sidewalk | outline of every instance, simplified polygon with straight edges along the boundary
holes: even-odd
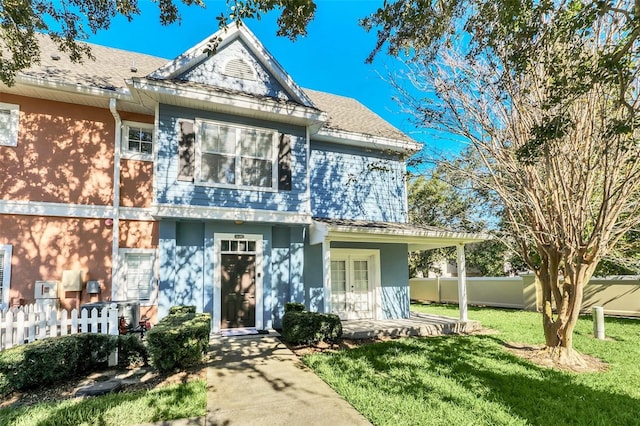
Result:
[[[245,336],[241,337],[216,337],[211,340],[210,351],[211,360],[207,375],[208,392],[207,399],[207,415],[205,421],[207,425],[333,425],[370,425],[367,420],[317,376],[302,364],[294,354],[274,336]],[[192,419],[183,424],[192,424],[197,419]]]

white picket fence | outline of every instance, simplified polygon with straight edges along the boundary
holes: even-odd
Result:
[[[118,311],[117,306],[105,307],[100,310],[94,308],[90,310],[82,309],[79,314],[78,309],[73,309],[70,313],[65,309],[59,310],[54,306],[28,305],[17,308],[13,308],[0,311],[0,350],[46,338],[79,333],[96,333],[118,335]]]

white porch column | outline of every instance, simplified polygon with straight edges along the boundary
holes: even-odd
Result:
[[[324,313],[331,313],[331,263],[330,242],[328,239],[324,239],[322,243],[322,262],[323,274],[324,300]]]
[[[458,281],[458,294],[460,314],[460,321],[468,321],[467,304],[466,274],[466,267],[464,245],[463,243],[459,243],[457,247],[457,259]]]

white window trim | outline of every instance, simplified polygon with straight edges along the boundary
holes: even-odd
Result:
[[[142,161],[154,161],[153,152],[155,152],[156,144],[156,135],[155,128],[153,123],[147,123],[131,121],[122,121],[121,153],[121,158]],[[152,153],[148,154],[129,150],[129,141],[128,136],[130,127],[137,127],[150,130],[152,133]]]
[[[0,309],[9,307],[10,297],[11,266],[12,249],[12,245],[0,245],[0,251],[4,251],[4,259],[3,270],[4,268],[3,280],[0,284],[2,287],[2,300],[0,300]]]
[[[196,134],[195,143],[195,184],[201,186],[242,190],[247,190],[267,192],[278,192],[278,131],[274,129],[261,127],[239,125],[226,122],[197,118],[195,120],[195,130]],[[204,123],[227,127],[236,129],[236,150],[235,155],[236,161],[235,172],[236,182],[242,180],[241,157],[241,147],[238,135],[240,129],[249,130],[258,130],[272,133],[272,178],[271,187],[249,186],[238,184],[225,184],[206,181],[201,179],[201,160],[202,156],[201,139],[202,132],[201,128]]]
[[[15,104],[11,104],[5,103],[0,102],[0,110],[9,110],[11,115],[9,133],[9,140],[5,142],[0,139],[0,146],[10,146],[14,147],[17,146],[19,125],[19,118],[20,112],[19,105]]]
[[[158,261],[158,249],[152,249],[120,248],[118,251],[118,278],[117,283],[114,283],[112,290],[112,300],[117,301],[121,301],[128,300],[126,296],[127,294],[126,281],[127,265],[125,259],[127,254],[152,254],[154,275],[153,278],[154,284],[154,288],[148,301],[139,300],[141,306],[156,306],[158,303],[158,289],[159,285],[158,272],[159,268]]]
[[[263,318],[264,314],[263,279],[265,271],[264,259],[263,235],[259,234],[242,234],[241,238],[238,234],[214,233],[214,239],[213,256],[214,264],[213,321],[212,330],[215,334],[221,330],[221,291],[222,257],[221,244],[222,240],[243,240],[256,242],[255,258],[256,266],[256,283],[255,298],[256,302],[255,309],[255,328],[261,330],[265,328]],[[271,326],[270,322],[267,327]]]
[[[381,304],[382,298],[381,287],[380,250],[376,249],[371,249],[331,248],[329,256],[325,261],[329,263],[328,270],[329,277],[325,284],[325,293],[330,306],[330,302],[332,297],[331,274],[330,262],[336,260],[344,260],[348,261],[365,259],[370,261],[370,290],[372,298],[370,310],[373,320],[382,319],[382,308]],[[329,312],[335,313],[332,308]]]

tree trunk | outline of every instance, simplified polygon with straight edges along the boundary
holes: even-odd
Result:
[[[571,367],[584,366],[585,362],[580,353],[573,349],[573,332],[579,316],[582,304],[584,286],[591,277],[595,266],[580,262],[567,266],[567,260],[563,260],[565,275],[559,278],[560,256],[546,256],[541,263],[541,267],[536,273],[541,286],[543,303],[542,307],[543,325],[546,349],[550,357],[559,364]]]

